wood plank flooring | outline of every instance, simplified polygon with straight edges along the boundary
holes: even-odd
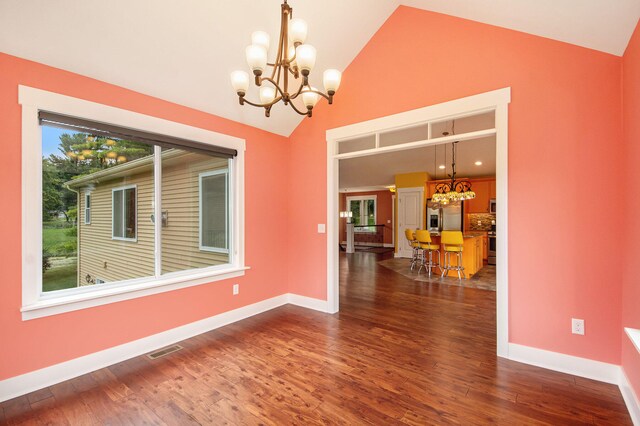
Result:
[[[495,292],[414,281],[376,263],[387,255],[360,253],[341,256],[341,313],[332,316],[288,305],[182,342],[184,349],[156,360],[139,357],[0,404],[0,424],[121,425],[160,424],[181,425],[197,424],[270,425],[303,424],[385,425],[474,424],[610,424],[632,424],[617,387],[497,358],[495,354]]]

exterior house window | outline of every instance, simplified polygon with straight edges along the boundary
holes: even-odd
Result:
[[[137,217],[136,186],[113,189],[112,194],[112,238],[131,241],[135,241],[137,236],[136,229]]]
[[[89,193],[85,193],[85,199],[84,220],[84,224],[90,224],[91,222],[91,194]]]
[[[206,251],[228,253],[228,232],[229,228],[228,207],[229,202],[228,183],[228,169],[223,169],[215,171],[199,174],[199,191],[200,221],[199,231],[200,239],[200,249]]]
[[[374,195],[370,196],[355,196],[346,198],[347,209],[352,212],[352,222],[354,225],[354,232],[376,232],[376,228],[372,225],[376,225],[376,209],[377,197]]]
[[[113,108],[53,93],[21,86],[19,99],[23,116],[22,166],[23,188],[42,187],[42,191],[23,191],[23,289],[22,318],[31,319],[208,283],[244,275],[244,140],[210,131],[118,109],[117,115]],[[120,123],[109,123],[116,115]]]

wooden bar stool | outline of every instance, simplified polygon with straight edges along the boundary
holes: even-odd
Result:
[[[421,250],[421,262],[418,274],[424,266],[428,272],[428,276],[431,278],[432,268],[437,267],[441,270],[440,261],[440,246],[432,243],[430,232],[427,230],[417,230],[415,234]],[[433,252],[437,252],[438,263],[434,263],[433,256]],[[428,262],[427,259],[427,252],[428,254]]]
[[[409,244],[412,249],[412,258],[410,266],[410,269],[412,272],[415,266],[419,261],[420,257],[420,248],[418,243],[415,237],[415,232],[410,229],[405,229],[405,236],[407,239]]]
[[[462,256],[464,240],[462,232],[458,231],[443,231],[441,235],[441,242],[443,246],[444,254],[444,267],[442,268],[442,277],[451,270],[457,271],[459,279],[461,279],[461,273],[466,280],[466,276],[464,272],[464,267],[462,261]],[[451,265],[451,255],[453,252],[457,257],[457,265]]]

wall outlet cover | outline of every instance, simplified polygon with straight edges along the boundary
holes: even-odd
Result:
[[[234,284],[233,287],[233,295],[238,295],[239,293],[239,284]]]
[[[582,319],[578,319],[572,318],[572,333],[575,334],[580,335],[584,335],[585,333],[585,327],[584,320]]]

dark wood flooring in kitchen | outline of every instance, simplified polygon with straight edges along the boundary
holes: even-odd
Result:
[[[182,342],[183,350],[153,361],[142,356],[1,404],[0,423],[17,424],[278,424],[466,424],[631,424],[618,387],[496,358],[495,353],[495,293],[476,289],[419,282],[377,265],[383,254],[358,253],[351,255],[341,254],[341,313],[332,316],[288,305]]]

